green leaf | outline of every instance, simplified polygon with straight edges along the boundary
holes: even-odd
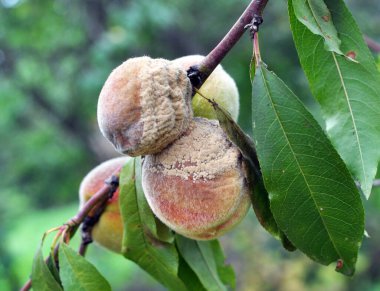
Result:
[[[210,246],[211,246],[217,267],[218,273],[223,283],[229,287],[229,289],[235,289],[236,285],[236,279],[234,270],[232,266],[230,265],[226,265],[225,262],[226,259],[221,245],[220,244],[218,240],[211,240],[213,241],[209,241]]]
[[[249,184],[254,185],[251,194],[252,205],[257,218],[262,226],[272,235],[282,241],[284,248],[290,251],[294,251],[295,247],[291,244],[282,231],[280,231],[270,209],[269,196],[264,186],[255,147],[253,142],[249,136],[245,134],[243,130],[239,126],[231,117],[228,112],[221,107],[214,101],[204,97],[212,104],[219,122],[221,126],[228,136],[231,141],[237,146],[238,146],[242,154],[248,165],[249,175]],[[254,74],[255,70],[251,67],[255,67],[255,62],[253,57],[252,59],[250,72]],[[253,80],[253,74],[250,79]]]
[[[328,51],[335,52],[343,56],[343,53],[340,49],[340,40],[336,29],[332,20],[331,14],[329,10],[323,0],[293,0],[294,12],[299,22],[305,25],[306,28],[310,30],[310,32],[316,35],[323,37],[325,47]]]
[[[139,213],[141,217],[144,227],[148,228],[150,235],[159,240],[170,243],[174,242],[174,235],[172,231],[159,220],[155,217],[150,208],[146,200],[144,195],[137,195],[137,202],[139,206]],[[120,181],[121,188],[124,184],[128,185],[131,183],[130,176],[125,177],[121,176]],[[135,187],[137,192],[142,193],[143,191],[141,183],[135,183],[134,187]],[[127,167],[131,167],[133,161],[130,161]]]
[[[41,251],[42,246],[40,246],[37,251],[33,262],[31,279],[32,281],[32,286],[34,290],[48,291],[63,290],[59,283],[56,280],[50,271],[48,267],[43,258],[42,249]]]
[[[59,274],[59,271],[57,267],[55,262],[54,261],[53,257],[50,255],[47,259],[47,260],[46,264],[50,271],[53,276],[57,282],[61,285],[62,285]]]
[[[278,225],[294,245],[314,260],[326,265],[334,261],[342,260],[344,265],[336,270],[350,276],[354,273],[358,250],[361,243],[364,231],[364,212],[359,193],[353,180],[344,163],[318,124],[304,106],[283,82],[273,73],[262,66],[257,68],[253,86],[252,100],[254,125],[253,129],[256,146],[266,189],[269,193],[271,209]]]
[[[224,257],[220,258],[220,250],[216,249],[220,246],[217,244],[213,244],[212,241],[199,241],[188,239],[177,234],[176,237],[176,241],[177,247],[181,255],[200,280],[206,290],[210,291],[215,290],[227,290],[227,288],[224,284],[224,282],[228,282],[228,284],[234,286],[235,284],[233,273],[224,266]],[[225,276],[222,280],[221,274]]]
[[[174,243],[175,236],[172,230],[169,228],[164,224],[156,217],[155,218],[156,226],[156,230],[157,232],[155,237],[161,241],[169,243]],[[150,210],[150,214],[153,215],[153,214]],[[145,202],[146,204],[146,199]]]
[[[254,144],[250,137],[244,133],[244,132],[236,122],[232,118],[228,112],[221,107],[214,101],[205,97],[210,103],[211,103],[215,111],[218,120],[220,125],[226,133],[229,138],[240,150],[244,158],[248,163],[253,172],[255,180],[259,180],[261,176],[260,170],[260,166],[258,161],[256,152]]]
[[[184,259],[179,252],[179,260],[178,277],[182,280],[189,291],[207,291],[202,284],[197,276]]]
[[[289,13],[293,36],[300,60],[309,82],[313,94],[320,104],[326,124],[326,130],[332,142],[347,165],[353,176],[360,182],[363,193],[368,198],[371,192],[372,185],[380,158],[380,76],[373,58],[364,41],[361,33],[352,16],[345,6],[344,2],[340,0],[326,0],[327,7],[331,11],[333,20],[341,40],[341,48],[344,53],[359,62],[355,63],[333,52],[326,51],[323,47],[323,40],[320,36],[312,34],[295,16],[293,6],[297,2],[289,1]]]
[[[92,264],[85,259],[64,243],[61,243],[59,249],[59,257],[60,275],[64,289],[66,291],[74,290],[77,291],[83,291],[87,290],[96,291],[96,290],[103,291],[112,290],[109,284],[107,281]]]
[[[146,218],[150,216],[154,217],[148,205],[141,187],[141,158],[135,158],[125,165],[121,173],[120,180],[120,192],[119,200],[121,212],[124,224],[124,232],[122,252],[125,257],[133,261],[146,271],[158,281],[166,287],[172,290],[187,290],[182,281],[178,278],[178,254],[174,245],[157,239],[151,232],[152,228],[157,228],[152,224],[152,220]],[[150,223],[149,228],[146,222]]]

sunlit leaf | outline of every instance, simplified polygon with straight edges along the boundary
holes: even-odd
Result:
[[[304,106],[283,82],[273,73],[269,71],[262,65],[256,69],[256,74],[253,84],[252,99],[253,105],[254,138],[266,189],[269,193],[271,209],[278,225],[294,245],[314,260],[323,264],[328,264],[338,260],[342,262],[336,270],[347,275],[353,275],[358,251],[364,232],[364,212],[359,193],[351,176],[342,160],[318,124]]]
[[[34,290],[48,291],[63,290],[59,283],[58,283],[49,269],[43,258],[41,247],[39,247],[35,255],[32,267],[32,273],[31,278],[32,282],[32,286]]]
[[[106,291],[112,289],[107,281],[92,264],[64,243],[61,243],[59,249],[59,255],[60,275],[64,289],[66,291],[82,290],[95,291]]]
[[[289,1],[289,12],[293,36],[301,63],[309,82],[313,94],[320,104],[326,124],[326,130],[332,142],[347,165],[353,176],[360,182],[362,190],[367,198],[370,194],[380,157],[380,76],[373,58],[366,45],[355,21],[342,0],[326,0],[327,7],[331,12],[331,16],[341,40],[341,49],[345,54],[358,62],[352,62],[345,57],[332,52],[326,51],[323,46],[323,38],[310,32],[295,16],[295,0]]]
[[[340,40],[332,19],[331,14],[329,10],[323,0],[293,0],[294,12],[299,22],[303,24],[314,34],[322,36],[324,41],[325,47],[328,51],[336,52],[341,55],[344,53],[340,50]]]

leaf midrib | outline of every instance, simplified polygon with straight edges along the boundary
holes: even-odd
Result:
[[[196,241],[196,245],[201,255],[203,261],[204,261],[207,268],[212,275],[213,278],[217,284],[218,285],[219,285],[220,290],[225,290],[225,288],[222,284],[222,286],[220,286],[221,282],[218,279],[216,275],[212,270],[212,269],[209,265],[199,245],[199,242]]]
[[[262,69],[260,69],[260,72],[264,81],[264,85],[266,90],[276,117],[288,144],[292,154],[293,155],[301,174],[304,180],[311,197],[317,210],[319,214],[324,227],[333,245],[336,252],[340,258],[343,258],[341,254],[337,248],[335,243],[328,229],[318,206],[313,195],[306,178],[302,170],[296,155],[293,149],[286,133],[282,124],[279,116],[271,96],[270,91],[267,85],[267,81],[265,77]]]
[[[81,278],[74,270],[74,269],[76,270],[77,269],[74,262],[72,261],[70,256],[69,255],[69,254],[65,248],[64,246],[62,249],[63,253],[64,252],[66,259],[67,263],[71,266],[72,272],[70,272],[71,276],[73,276],[76,280],[77,283],[81,283],[80,286],[82,288],[85,290],[86,290],[86,285],[83,285],[82,282]]]
[[[364,179],[364,185],[366,188],[367,182],[367,178],[366,171],[364,166],[364,162],[362,150],[359,135],[357,128],[356,123],[352,109],[352,108],[348,92],[345,83],[341,70],[334,52],[331,52],[332,56],[334,60],[337,71],[341,82],[344,93],[345,99],[347,103],[347,105],[349,109],[351,119],[353,124],[355,135],[357,141],[360,158],[361,166],[363,171]]]
[[[319,23],[316,15],[313,9],[311,3],[310,5],[310,0],[307,0],[307,2],[309,6],[311,12],[316,22],[316,23],[324,38],[327,39],[327,35],[324,32],[321,25]]]

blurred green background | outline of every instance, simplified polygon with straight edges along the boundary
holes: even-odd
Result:
[[[0,0],[0,254],[0,290],[16,290],[28,279],[34,253],[45,230],[63,223],[76,212],[78,187],[82,177],[95,165],[117,154],[99,133],[96,118],[96,105],[99,92],[109,72],[128,57],[146,55],[171,59],[190,54],[207,54],[223,36],[244,9],[248,1],[208,0],[189,1],[181,0],[111,0],[85,0],[81,1],[59,0]],[[288,253],[260,227],[251,211],[241,225],[221,239],[230,262],[237,272],[237,290],[380,290],[380,190],[376,189],[369,200],[364,202],[368,217],[366,228],[371,238],[364,241],[360,254],[357,273],[353,279],[345,278],[334,271],[334,266],[324,267],[312,262],[299,252]],[[320,121],[318,107],[311,98],[306,81],[298,62],[290,33],[285,1],[270,1],[264,14],[265,23],[261,30],[261,48],[264,60],[305,102]],[[114,254],[93,245],[89,251],[89,258],[109,280],[114,290],[163,290],[151,278],[133,264]],[[250,86],[248,70],[252,48],[247,34],[223,61],[223,66],[236,79],[241,95],[241,111],[239,122],[246,131],[250,133]],[[376,0],[351,1],[347,2],[364,33],[380,42],[380,2]]]

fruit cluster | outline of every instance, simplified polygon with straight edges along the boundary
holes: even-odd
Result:
[[[250,203],[250,193],[247,181],[247,169],[239,149],[229,140],[216,119],[214,110],[207,100],[197,94],[192,96],[193,89],[187,74],[188,69],[202,60],[203,56],[188,56],[171,61],[142,57],[129,59],[114,70],[107,79],[101,92],[98,103],[98,119],[100,130],[119,152],[132,156],[144,156],[142,168],[142,186],[147,200],[154,214],[165,224],[176,232],[190,238],[203,240],[216,238],[235,226],[247,213]],[[236,120],[238,116],[239,106],[239,95],[234,81],[219,65],[202,86],[200,92],[220,105]],[[123,229],[118,202],[118,191],[108,204],[93,232],[95,241],[112,250],[120,252]],[[129,157],[121,157],[103,163],[89,173],[81,183],[80,194],[82,204],[100,189],[105,179],[111,175],[113,171],[128,161]]]

